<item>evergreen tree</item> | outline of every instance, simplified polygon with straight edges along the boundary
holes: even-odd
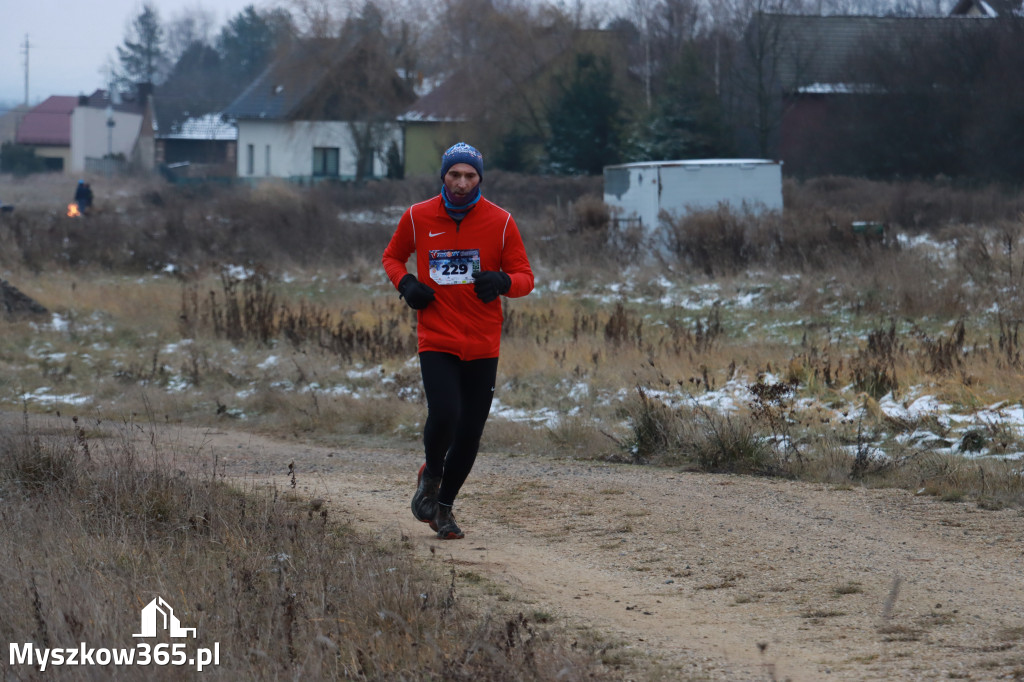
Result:
[[[361,9],[357,21],[361,35],[368,35],[382,32],[384,27],[384,17],[379,8],[371,0],[367,0]]]
[[[121,68],[116,76],[117,84],[123,88],[130,89],[139,83],[156,83],[160,81],[167,62],[164,43],[164,31],[156,8],[150,4],[145,4],[141,13],[130,24],[123,45],[116,47]]]
[[[284,10],[274,10],[264,13],[257,12],[253,6],[249,5],[227,23],[218,37],[217,44],[228,81],[235,84],[238,90],[244,89],[262,72],[273,59],[279,47],[290,38],[294,30],[290,15]]]
[[[556,83],[560,92],[548,114],[550,137],[546,145],[549,171],[562,174],[602,174],[604,165],[618,162],[623,126],[620,101],[612,89],[612,69],[608,58],[579,53],[576,57],[574,68],[568,78]]]
[[[227,77],[219,53],[208,45],[198,41],[192,43],[182,54],[166,80],[157,90],[158,106],[157,110],[159,130],[171,130],[190,116],[198,116],[219,111],[229,103],[235,86]]]
[[[714,90],[713,83],[703,69],[695,45],[685,49],[681,57],[662,74],[651,110],[640,120],[631,140],[630,161],[706,158],[727,154],[729,150],[720,101]]]

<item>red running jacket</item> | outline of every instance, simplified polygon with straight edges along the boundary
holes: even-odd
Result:
[[[478,270],[500,270],[509,275],[511,282],[507,297],[523,297],[533,290],[534,278],[518,228],[510,213],[482,197],[459,223],[448,216],[440,194],[434,198],[415,204],[405,211],[383,255],[382,262],[387,275],[395,287],[408,272],[406,264],[411,254],[416,252],[416,277],[435,291],[435,298],[425,309],[418,311],[418,350],[451,353],[463,360],[498,358],[503,317],[501,296],[486,305],[476,296],[471,278],[472,272]],[[466,279],[468,283],[440,283]]]

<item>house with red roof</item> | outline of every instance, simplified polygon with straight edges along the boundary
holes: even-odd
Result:
[[[91,95],[69,96],[51,96],[25,114],[19,123],[15,143],[34,149],[36,156],[42,158],[48,170],[79,174],[88,171],[120,170],[126,167],[150,170],[154,168],[154,135],[150,88],[141,86],[136,93],[111,97],[107,90],[97,90]]]
[[[15,138],[17,144],[34,148],[37,157],[42,158],[47,170],[56,171],[70,170],[71,162],[71,119],[79,98],[72,96],[51,96],[25,114],[18,127]]]

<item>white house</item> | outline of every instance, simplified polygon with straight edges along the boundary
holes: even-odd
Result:
[[[353,179],[358,175],[359,156],[350,122],[340,121],[303,121],[238,119],[238,146],[237,173],[239,177],[318,178]],[[383,153],[390,143],[401,144],[401,130],[395,125],[384,125],[380,132],[381,144],[377,146],[371,160],[372,168],[364,176],[379,177],[387,174]]]
[[[98,102],[89,100],[94,98],[83,98],[71,114],[71,147],[70,170],[74,173],[80,173],[87,170],[87,161],[91,159],[99,160],[110,155],[131,159],[139,139],[145,117],[143,112],[135,109],[127,109],[121,106],[113,107],[105,98]]]
[[[288,54],[270,65],[223,113],[237,122],[237,175],[242,178],[287,178],[295,180],[328,178],[353,179],[387,175],[386,153],[394,145],[400,149],[403,134],[395,121],[396,114],[414,98],[411,88],[396,72],[377,34],[302,41]]]

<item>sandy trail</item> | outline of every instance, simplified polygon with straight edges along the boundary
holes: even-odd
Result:
[[[329,508],[367,533],[388,537],[408,536],[418,554],[491,579],[527,610],[543,612],[572,627],[594,626],[678,671],[679,679],[764,680],[841,680],[1024,679],[1024,516],[1017,510],[989,511],[894,490],[834,489],[821,485],[592,462],[482,454],[457,504],[457,516],[467,535],[463,541],[439,541],[408,512],[419,461],[417,452],[326,448],[226,431],[180,431],[167,443],[181,458],[216,464],[226,475],[290,486],[288,463],[295,462],[297,490],[328,500]]]

